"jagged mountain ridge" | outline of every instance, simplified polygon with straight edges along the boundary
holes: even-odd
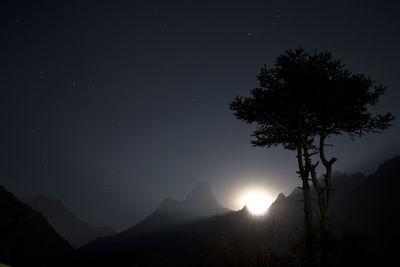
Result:
[[[128,238],[99,239],[79,250],[89,257],[95,257],[98,262],[113,263],[117,266],[127,266],[140,263],[144,266],[163,266],[169,263],[173,265],[189,262],[199,262],[198,266],[229,266],[240,263],[249,264],[248,260],[254,260],[257,254],[264,255],[265,251],[272,255],[276,252],[281,253],[289,250],[294,238],[300,240],[303,236],[301,228],[303,215],[301,190],[297,189],[287,196],[280,194],[270,208],[267,216],[254,220],[245,209],[223,215],[176,225],[166,229],[141,235],[132,235]],[[361,259],[364,263],[387,261],[391,259],[387,254],[394,255],[397,247],[393,241],[398,240],[400,235],[393,233],[393,229],[399,224],[398,215],[399,207],[394,199],[399,185],[398,176],[400,164],[399,156],[380,165],[379,169],[373,174],[367,177],[359,173],[351,175],[336,173],[333,178],[334,194],[332,217],[335,229],[343,231],[334,233],[340,238],[348,233],[361,233],[361,236],[366,235],[366,239],[362,238],[359,247],[351,245],[344,248],[344,253],[337,261],[337,266],[346,266],[350,263],[359,264]],[[178,201],[169,199],[164,202],[149,218],[175,205]],[[284,256],[289,262],[277,262],[275,266],[293,266],[299,257],[292,258]],[[315,226],[318,227],[318,212],[316,204],[315,194],[313,193]],[[363,252],[360,259],[357,255],[352,253],[360,248]],[[259,252],[254,252],[251,256],[241,253],[254,250]],[[380,239],[372,239],[370,235],[378,235]],[[336,227],[341,223],[345,228]],[[372,217],[378,218],[374,220],[368,219]],[[274,260],[281,258],[273,256]],[[379,214],[384,211],[385,215]],[[232,256],[235,261],[231,262]],[[101,254],[101,259],[97,258]],[[349,255],[354,258],[349,259]]]
[[[147,217],[142,221],[133,227],[122,232],[121,235],[128,236],[153,232],[163,230],[176,225],[192,221],[198,219],[220,214],[224,214],[230,211],[229,209],[222,207],[213,194],[208,183],[203,181],[194,188],[191,193],[187,195],[185,199],[180,201],[170,198],[164,199],[158,207]]]
[[[187,195],[185,199],[180,201],[171,198],[167,198],[156,208],[154,212],[143,221],[143,223],[148,223],[151,221],[155,221],[160,217],[172,217],[178,221],[184,221],[189,220],[221,214],[231,211],[230,210],[222,207],[213,194],[210,187],[208,183],[202,182],[193,189],[191,193]]]
[[[365,246],[376,260],[387,260],[390,255],[396,255],[398,247],[398,241],[400,238],[400,234],[394,230],[400,223],[400,208],[397,203],[397,196],[400,183],[399,177],[400,169],[400,155],[380,164],[376,172],[368,176],[357,173],[349,176],[340,172],[333,177],[333,198],[331,214],[332,231],[335,236],[340,236],[354,234],[364,237]],[[288,240],[293,232],[303,227],[303,221],[304,215],[302,201],[302,191],[296,188],[288,197],[277,200],[271,205],[269,212],[270,220],[273,220],[282,227],[280,233],[284,239]],[[319,223],[319,214],[316,194],[312,191],[312,200],[314,225],[317,230]]]
[[[399,176],[400,172],[400,155],[380,164],[376,172],[369,176],[364,183],[357,187],[346,195],[337,205],[341,212],[337,211],[339,219],[352,223],[353,227],[357,227],[357,225],[363,225],[366,230],[377,229],[379,234],[391,230],[386,227],[380,228],[379,225],[396,223],[400,225],[400,219],[398,201],[397,197],[400,184]]]
[[[117,240],[113,239],[106,242],[98,242],[108,238],[102,238],[80,249],[81,253],[93,261],[94,266],[113,266],[117,267],[136,266],[239,266],[265,266],[265,256],[266,242],[258,237],[263,236],[268,236],[269,232],[264,219],[254,220],[246,208],[239,211],[234,211],[221,215],[207,217],[176,225],[163,230],[132,236],[128,239]],[[270,261],[268,266],[287,266],[283,264],[272,265]],[[267,245],[267,249],[271,247],[272,243]],[[248,244],[258,244],[251,247]],[[260,262],[255,265],[254,262]]]
[[[26,201],[27,204],[32,208],[42,213],[57,232],[63,237],[70,242],[73,247],[77,248],[99,237],[110,235],[115,233],[111,227],[93,227],[79,218],[66,208],[61,201],[40,195],[38,195]]]
[[[303,208],[303,193],[300,188],[296,188],[286,197],[281,193],[271,205],[268,211],[268,216],[282,224],[282,228],[294,228],[301,223],[304,217]],[[358,172],[351,175],[350,176],[344,173],[339,172],[335,172],[332,177],[333,197],[332,213],[340,212],[343,201],[344,202],[351,198],[351,192],[359,187],[366,182],[368,178],[364,175]],[[311,183],[311,195],[314,218],[317,222],[319,215],[318,202],[316,193]],[[336,219],[337,215],[333,215],[334,219]]]
[[[8,264],[14,267],[23,266],[31,266],[35,267],[48,266],[79,266],[80,259],[74,248],[54,230],[41,213],[34,210],[27,205],[17,200],[12,193],[8,192],[3,186],[0,186],[0,262]]]
[[[185,199],[180,201],[171,198],[167,198],[145,219],[134,226],[122,232],[111,236],[100,238],[81,248],[80,251],[85,251],[90,254],[90,251],[96,251],[95,254],[97,254],[97,248],[104,252],[115,252],[117,248],[125,246],[130,247],[129,243],[135,242],[135,240],[144,236],[155,235],[161,232],[165,232],[171,229],[185,225],[198,220],[212,217],[229,213],[232,210],[222,207],[212,192],[209,184],[203,181],[194,188],[191,193],[187,195]]]

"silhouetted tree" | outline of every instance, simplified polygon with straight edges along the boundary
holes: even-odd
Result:
[[[309,54],[300,48],[293,51],[289,50],[277,57],[273,68],[263,67],[257,77],[260,82],[260,88],[251,89],[251,97],[237,97],[230,103],[230,107],[236,117],[248,123],[256,123],[257,127],[253,134],[256,139],[251,142],[255,146],[268,147],[281,145],[286,149],[296,151],[300,176],[302,183],[305,219],[306,255],[307,265],[312,265],[314,261],[313,249],[312,218],[309,181],[310,177],[318,197],[318,203],[321,216],[320,224],[321,238],[321,259],[324,266],[328,265],[328,254],[330,230],[330,211],[332,199],[332,166],[337,159],[333,157],[327,160],[325,153],[326,139],[333,135],[349,134],[352,138],[369,133],[379,133],[389,127],[393,117],[389,112],[383,115],[373,115],[368,111],[368,107],[376,105],[380,96],[384,94],[386,88],[381,85],[376,85],[372,79],[362,74],[354,74],[349,70],[338,60],[332,59],[331,53],[327,52]],[[318,181],[316,169],[319,161],[313,162],[314,155],[318,155],[325,169],[323,181]]]
[[[284,80],[280,81],[281,72],[289,70],[290,64],[285,63],[285,58],[279,56],[276,60],[277,69],[267,69],[265,65],[258,77],[261,88],[256,88],[251,91],[252,97],[236,97],[230,104],[231,110],[235,111],[235,116],[240,119],[248,123],[257,123],[257,129],[252,133],[256,139],[251,142],[255,146],[268,147],[282,145],[285,149],[297,151],[298,166],[299,168],[298,173],[302,181],[305,221],[305,225],[306,261],[307,265],[312,266],[314,261],[314,239],[312,221],[312,213],[310,196],[309,175],[309,171],[305,168],[305,164],[303,160],[302,144],[301,139],[308,140],[312,139],[312,135],[303,127],[305,119],[302,109],[303,105],[296,94],[301,92],[285,85]],[[292,56],[296,58],[299,57],[301,53]],[[312,147],[312,142],[307,144]]]

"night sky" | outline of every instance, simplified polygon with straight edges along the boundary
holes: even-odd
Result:
[[[108,225],[120,230],[133,225],[145,217],[167,196],[183,199],[198,182],[205,180],[210,183],[217,198],[225,207],[240,209],[236,202],[239,192],[249,186],[265,187],[272,194],[289,193],[298,183],[294,153],[279,148],[269,149],[253,148],[250,144],[252,126],[235,119],[228,105],[235,95],[248,95],[250,89],[259,86],[256,77],[263,63],[271,66],[276,55],[301,46],[311,52],[328,50],[356,73],[361,72],[388,86],[388,90],[375,111],[390,111],[399,119],[400,81],[399,69],[400,55],[400,1],[269,1],[2,1],[0,5],[1,38],[0,107],[1,116],[0,149],[0,182],[22,199],[40,194],[59,199],[73,212],[93,225]],[[393,126],[383,134],[367,136],[353,142],[346,136],[331,139],[336,146],[329,152],[339,158],[334,170],[349,172],[361,171],[368,174],[376,170],[378,163],[400,153],[399,124],[396,120]]]

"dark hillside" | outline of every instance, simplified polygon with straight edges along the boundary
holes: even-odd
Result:
[[[9,264],[14,267],[24,266],[79,266],[79,259],[77,254],[73,247],[56,232],[49,224],[42,214],[32,209],[27,205],[20,202],[10,193],[4,187],[0,186],[0,262]]]

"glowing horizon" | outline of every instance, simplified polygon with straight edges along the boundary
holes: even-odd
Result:
[[[266,190],[259,188],[250,188],[252,189],[245,190],[240,196],[238,201],[240,206],[242,207],[246,206],[250,213],[253,215],[257,216],[264,215],[274,200],[274,197]]]

